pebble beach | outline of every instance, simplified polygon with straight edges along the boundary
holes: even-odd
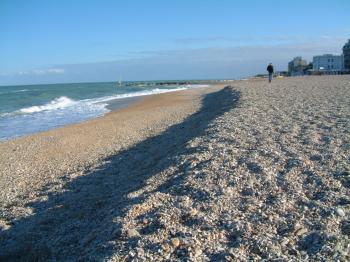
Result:
[[[0,143],[0,261],[317,261],[350,261],[350,76],[309,76],[274,79],[270,85],[266,79],[252,79],[244,81],[234,81],[208,87],[148,96],[133,102],[129,106],[92,120]]]

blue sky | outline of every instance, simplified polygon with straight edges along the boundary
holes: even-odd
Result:
[[[109,1],[105,0],[46,1],[42,0],[0,0],[0,85],[69,82],[104,81],[113,81],[118,79],[120,75],[126,80],[231,78],[263,73],[268,62],[274,63],[277,70],[286,70],[288,60],[298,55],[304,56],[307,60],[311,60],[313,55],[328,53],[340,54],[342,46],[350,37],[350,0],[278,1],[187,0],[160,1],[150,0]]]

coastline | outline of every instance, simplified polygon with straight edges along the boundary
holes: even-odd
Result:
[[[257,260],[348,260],[350,240],[350,199],[349,194],[350,176],[349,149],[350,133],[350,80],[348,76],[305,77],[276,79],[269,85],[265,79],[258,80],[236,81],[223,85],[149,96],[99,118],[7,142],[0,144],[1,157],[0,196],[1,201],[0,240],[0,259],[43,259],[50,260],[75,259],[116,261],[127,260],[151,261],[158,260],[234,260],[238,261]]]
[[[48,85],[37,86],[38,90],[31,88],[17,90],[18,88],[11,91],[7,90],[2,98],[5,102],[1,109],[0,120],[0,141],[7,141],[12,139],[37,133],[73,124],[82,122],[102,116],[111,111],[125,107],[129,104],[136,101],[144,96],[177,91],[201,87],[208,87],[209,85],[198,84],[194,83],[183,86],[184,82],[180,82],[176,85],[169,85],[164,82],[155,83],[146,81],[144,85],[131,82],[129,82],[115,90],[115,83],[104,83],[93,85],[95,83],[77,84],[78,89],[86,88],[88,92],[86,93],[78,91],[78,95],[68,88],[66,84],[59,84],[55,85],[55,89],[51,90]],[[41,88],[44,97],[40,103],[31,97]],[[23,92],[23,96],[20,97],[21,101],[17,103],[15,98],[10,97],[19,92]],[[67,85],[71,87],[72,83]]]
[[[195,112],[200,106],[201,96],[223,87],[219,85],[210,87],[184,90],[167,93],[113,100],[109,101],[109,109],[113,110],[103,116],[77,123],[5,141],[0,141],[0,150],[2,154],[0,158],[0,184],[2,188],[0,196],[5,206],[5,199],[10,201],[18,196],[12,194],[8,195],[11,191],[24,193],[41,187],[51,179],[56,180],[70,173],[82,173],[93,166],[98,166],[103,158],[130,146],[138,141],[157,134],[164,130],[167,126],[182,120],[187,115]],[[23,185],[23,190],[13,189]]]
[[[138,101],[144,97],[141,96],[139,97],[133,97],[120,99],[116,99],[114,100],[108,101],[108,105],[105,107],[112,112],[108,113],[110,113],[119,109],[126,108],[132,104]]]

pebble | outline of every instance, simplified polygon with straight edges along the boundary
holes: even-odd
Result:
[[[166,243],[162,245],[162,248],[165,253],[169,252],[171,248],[169,244]]]
[[[180,239],[178,238],[173,238],[171,241],[171,245],[175,248],[177,248],[180,244]]]
[[[140,236],[140,233],[135,229],[129,229],[126,231],[126,235],[130,238],[136,237]]]
[[[136,254],[132,249],[129,253],[130,258],[131,257],[135,257]]]
[[[194,257],[200,257],[198,256],[202,255],[203,252],[202,251],[200,248],[195,248],[194,252],[192,253],[194,253]]]
[[[345,235],[350,236],[350,221],[348,220],[344,221],[342,221],[341,224],[341,230],[343,235]]]
[[[285,238],[281,243],[281,244],[283,247],[287,245],[288,244],[290,240],[287,238]]]
[[[299,228],[295,233],[295,235],[299,236],[303,235],[308,232],[308,230],[304,228]]]
[[[189,216],[193,217],[197,215],[198,214],[198,210],[197,210],[193,208],[189,211],[188,215],[189,213]]]
[[[341,217],[344,217],[346,215],[343,209],[339,208],[337,208],[336,211],[337,215]]]

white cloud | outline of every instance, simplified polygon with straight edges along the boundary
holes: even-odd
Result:
[[[60,67],[61,68],[52,67],[54,68],[35,69],[23,71],[21,71],[10,73],[0,72],[0,77],[5,77],[3,78],[11,77],[15,77],[26,78],[32,76],[48,76],[61,75],[65,73],[66,72],[65,69]]]
[[[65,70],[61,68],[50,68],[46,69],[35,69],[30,71],[31,74],[37,75],[54,74],[61,74],[65,72]]]

